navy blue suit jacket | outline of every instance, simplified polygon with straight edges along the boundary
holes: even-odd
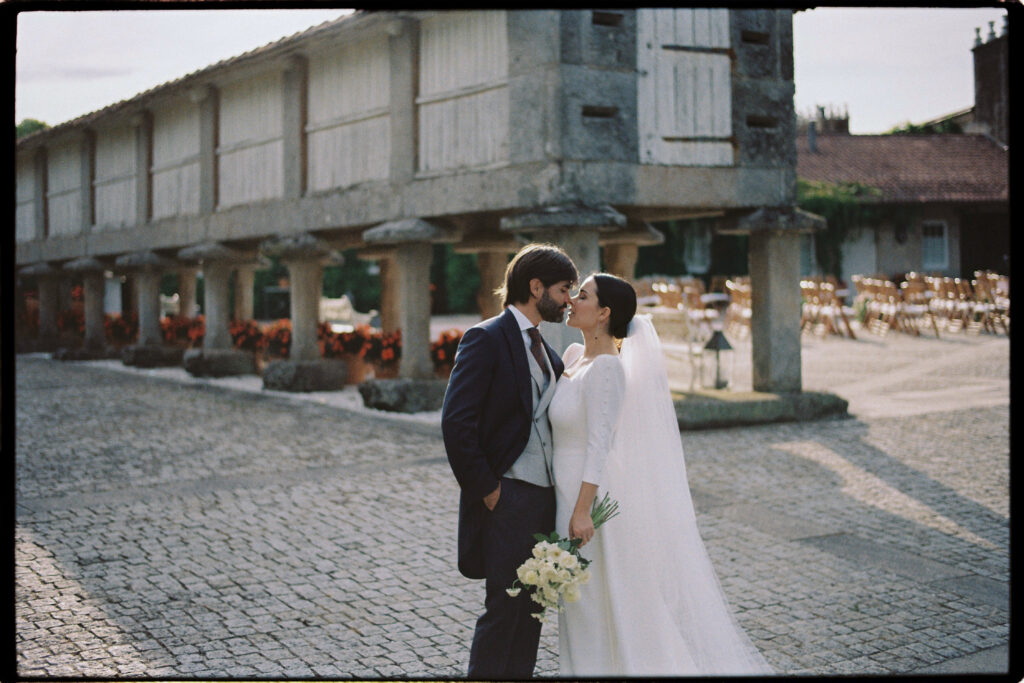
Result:
[[[497,488],[500,477],[509,469],[523,451],[529,439],[533,414],[532,383],[526,349],[518,322],[512,312],[506,308],[503,314],[481,322],[466,331],[459,345],[442,407],[442,432],[450,466],[461,488],[458,539],[458,568],[467,578],[485,578],[480,532],[486,509],[482,499]],[[557,379],[565,368],[558,354],[545,341],[544,345]],[[545,534],[551,530],[536,530]]]

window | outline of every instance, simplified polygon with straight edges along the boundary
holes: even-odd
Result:
[[[945,222],[941,221],[923,221],[922,226],[922,251],[921,270],[927,270],[944,269],[948,267],[947,229]]]

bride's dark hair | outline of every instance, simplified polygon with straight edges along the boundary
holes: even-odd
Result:
[[[593,275],[596,286],[598,302],[601,307],[608,307],[611,312],[609,323],[609,332],[613,338],[622,339],[626,337],[628,325],[634,316],[637,308],[637,299],[635,291],[631,284],[622,278],[606,273],[597,273]]]

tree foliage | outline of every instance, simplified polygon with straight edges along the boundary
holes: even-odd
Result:
[[[50,128],[47,124],[41,121],[30,118],[26,118],[16,125],[16,139],[24,137],[39,130]]]
[[[825,273],[839,276],[841,272],[841,245],[861,229],[874,229],[884,222],[891,222],[894,226],[908,223],[913,218],[914,211],[912,207],[880,202],[882,191],[878,188],[858,183],[831,183],[798,179],[798,198],[797,203],[800,208],[824,217],[828,226],[815,234],[815,254],[818,262]]]
[[[922,125],[920,124],[914,124],[908,121],[900,125],[894,127],[885,133],[887,135],[906,135],[956,134],[963,133],[962,127],[954,121],[950,120],[947,120],[936,123]]]

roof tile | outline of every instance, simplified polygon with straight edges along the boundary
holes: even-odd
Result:
[[[817,152],[810,152],[806,133],[797,138],[797,174],[801,179],[833,183],[854,182],[879,188],[882,192],[881,202],[946,202],[1007,201],[1009,196],[1008,150],[984,135],[976,134],[893,135],[861,135],[818,133],[816,142]]]

